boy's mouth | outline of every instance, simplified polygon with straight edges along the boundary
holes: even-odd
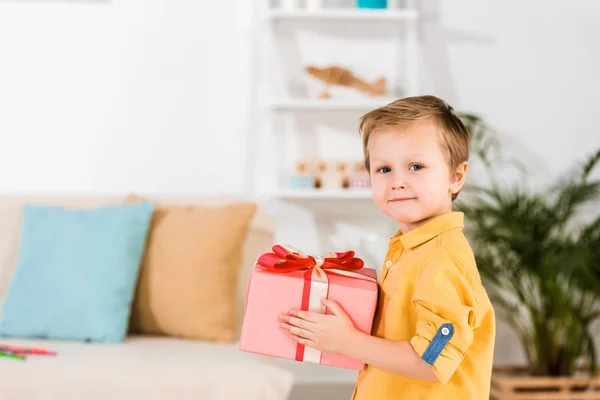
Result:
[[[396,197],[391,199],[390,198],[389,202],[394,202],[398,203],[405,202],[407,201],[417,199],[414,197]]]

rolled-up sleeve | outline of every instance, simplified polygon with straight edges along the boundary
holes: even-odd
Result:
[[[450,379],[460,364],[473,340],[473,325],[475,320],[476,306],[471,282],[459,261],[446,249],[440,249],[431,255],[422,266],[419,275],[412,300],[417,308],[417,323],[415,335],[410,340],[411,345],[423,360],[433,366],[436,375],[441,383],[445,385]]]

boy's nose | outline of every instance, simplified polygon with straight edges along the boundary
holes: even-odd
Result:
[[[404,175],[396,173],[393,177],[392,182],[392,190],[399,190],[406,189],[408,185],[407,186],[407,181]]]

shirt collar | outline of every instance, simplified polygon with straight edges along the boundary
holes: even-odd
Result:
[[[464,227],[464,213],[455,211],[440,215],[428,221],[422,225],[405,234],[399,229],[396,233],[390,240],[390,244],[398,242],[401,242],[404,248],[413,248],[422,244],[449,230]]]

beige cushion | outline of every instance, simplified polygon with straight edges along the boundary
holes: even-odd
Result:
[[[236,295],[244,245],[248,229],[256,211],[256,205],[252,203],[236,203],[223,206],[172,206],[156,205],[140,276],[131,319],[131,331],[136,333],[155,334],[223,342],[235,341],[236,321]]]

